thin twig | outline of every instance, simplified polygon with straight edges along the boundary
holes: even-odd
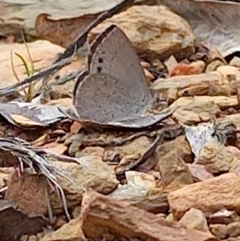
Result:
[[[55,62],[55,63],[69,57],[76,51],[84,45],[86,41],[88,33],[95,27],[99,24],[105,20],[122,11],[126,8],[129,7],[134,4],[134,0],[125,0],[116,6],[111,9],[104,12],[99,16],[98,16],[96,20],[92,21],[86,29],[81,33],[79,35],[67,48],[64,52],[65,53],[61,54]]]
[[[70,64],[72,61],[72,57],[69,58],[65,59],[64,59],[57,63],[55,63],[52,65],[48,67],[47,67],[40,71],[36,73],[31,76],[26,78],[22,81],[5,88],[0,89],[0,96],[4,96],[12,94],[12,93],[17,91],[17,89],[21,90],[25,88],[31,83],[37,80],[46,76],[49,76],[53,71],[58,70],[59,70],[65,66]]]

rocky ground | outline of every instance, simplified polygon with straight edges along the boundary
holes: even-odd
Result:
[[[85,121],[75,114],[75,94],[73,90],[76,84],[76,77],[82,69],[86,68],[86,44],[71,62],[56,73],[44,84],[40,80],[24,89],[7,95],[11,86],[51,65],[89,23],[98,17],[101,13],[96,13],[85,16],[52,20],[45,13],[37,16],[34,30],[36,41],[23,42],[23,36],[16,33],[15,29],[2,33],[1,51],[0,92],[1,99],[0,108],[0,232],[2,241],[22,240],[29,241],[131,240],[172,241],[182,240],[191,241],[240,240],[240,134],[240,92],[240,59],[238,55],[237,40],[231,41],[223,32],[214,32],[221,37],[213,36],[211,30],[204,32],[203,42],[197,27],[206,23],[199,21],[197,25],[190,16],[162,5],[156,5],[153,0],[142,3],[126,9],[99,24],[88,33],[87,43],[91,45],[96,37],[113,24],[121,28],[131,42],[140,59],[149,88],[157,97],[157,101],[145,115],[162,114],[160,123],[143,128],[137,124],[137,128],[127,129],[119,124],[111,127],[109,123],[93,124],[94,120]],[[222,6],[219,2],[209,3],[201,1],[198,9],[206,7],[200,4],[215,4],[215,13],[221,12]],[[230,23],[224,22],[231,33],[237,38],[238,32]],[[190,10],[194,8],[196,3],[192,0],[184,0]],[[32,40],[32,29],[29,33],[26,28],[24,33],[27,40]],[[89,91],[98,94],[96,89],[93,85]],[[84,94],[85,101],[90,102],[91,98]],[[226,41],[217,45],[219,39]],[[111,88],[106,91],[111,97]],[[130,58],[126,52],[126,61]],[[236,3],[235,9],[240,8]]]

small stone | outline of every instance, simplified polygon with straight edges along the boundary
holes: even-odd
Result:
[[[227,225],[227,235],[230,237],[236,237],[240,236],[240,222],[234,222]]]
[[[234,159],[234,155],[226,147],[221,144],[217,142],[209,142],[204,145],[201,151],[199,156],[194,163],[204,165],[208,171],[209,170],[212,173],[217,173],[224,172],[228,171],[231,167],[232,163]]]
[[[28,237],[28,241],[38,241],[38,240],[37,236],[33,235],[32,235]]]
[[[192,208],[187,212],[186,212],[182,218],[180,219],[179,223],[181,223],[185,228],[190,229],[194,229],[206,232],[209,232],[209,230],[208,226],[207,221],[202,211],[198,209]]]
[[[240,58],[236,56],[230,61],[229,65],[237,67],[240,67]]]
[[[71,156],[78,152],[81,144],[82,143],[78,140],[74,141],[73,141],[70,146],[68,150],[69,155],[71,155]]]
[[[212,234],[218,238],[218,240],[219,240],[223,239],[227,237],[227,225],[221,224],[211,224],[210,226],[210,230]]]
[[[143,68],[146,79],[148,82],[149,83],[153,81],[154,77],[148,70],[144,68],[144,70]]]

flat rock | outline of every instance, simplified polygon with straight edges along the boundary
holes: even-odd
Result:
[[[177,92],[176,97],[189,96],[207,95],[211,96],[220,95],[230,95],[231,91],[227,78],[219,71],[213,71],[213,72],[197,74],[187,75],[183,75],[175,76],[164,79],[159,79],[153,82],[150,88],[160,93],[168,95],[174,90],[178,91]]]
[[[134,46],[138,54],[143,54],[154,58],[157,57],[164,60],[172,55],[179,58],[184,58],[193,53],[194,39],[195,39],[189,24],[183,19],[164,6],[134,6],[129,8],[125,11],[118,14],[100,24],[89,33],[88,38],[89,42],[92,42],[97,35],[113,23],[123,30]]]
[[[203,212],[206,217],[213,213],[218,211],[223,208],[226,208],[227,210],[239,212],[240,210],[240,198],[238,194],[240,191],[240,178],[237,174],[231,173],[227,173],[214,178],[208,179],[198,183],[191,184],[169,193],[168,198],[170,208],[176,218],[180,218],[191,208],[195,208],[199,209]]]
[[[183,228],[177,223],[173,222],[169,222],[160,217],[133,206],[125,202],[119,201],[115,199],[92,192],[87,192],[84,196],[82,205],[83,207],[80,217],[82,221],[82,229],[84,234],[87,238],[91,238],[95,240],[100,240],[103,238],[106,240],[115,240],[119,238],[125,238],[129,239],[133,238],[152,241],[168,241],[181,240],[192,241],[193,239],[196,241],[218,241],[215,237],[208,233],[195,230],[190,230]]]

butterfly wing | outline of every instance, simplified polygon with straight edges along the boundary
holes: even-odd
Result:
[[[104,73],[109,75],[118,80],[112,88],[111,91],[115,92],[121,89],[121,93],[125,96],[131,95],[131,104],[135,106],[136,109],[132,108],[132,114],[143,114],[149,107],[152,103],[152,97],[150,92],[148,86],[143,70],[141,66],[139,58],[134,49],[130,41],[127,37],[122,30],[115,25],[111,25],[97,37],[91,46],[91,53],[88,59],[88,65],[90,74],[100,73]]]
[[[119,80],[107,74],[103,73],[94,74],[88,75],[88,72],[83,72],[78,78],[74,91],[74,105],[80,117],[84,120],[90,120],[94,122],[103,123],[111,122],[120,119],[124,119],[132,115],[135,108],[132,104],[131,95],[131,91],[126,91],[127,86],[122,85],[120,89],[115,87],[119,85]]]

